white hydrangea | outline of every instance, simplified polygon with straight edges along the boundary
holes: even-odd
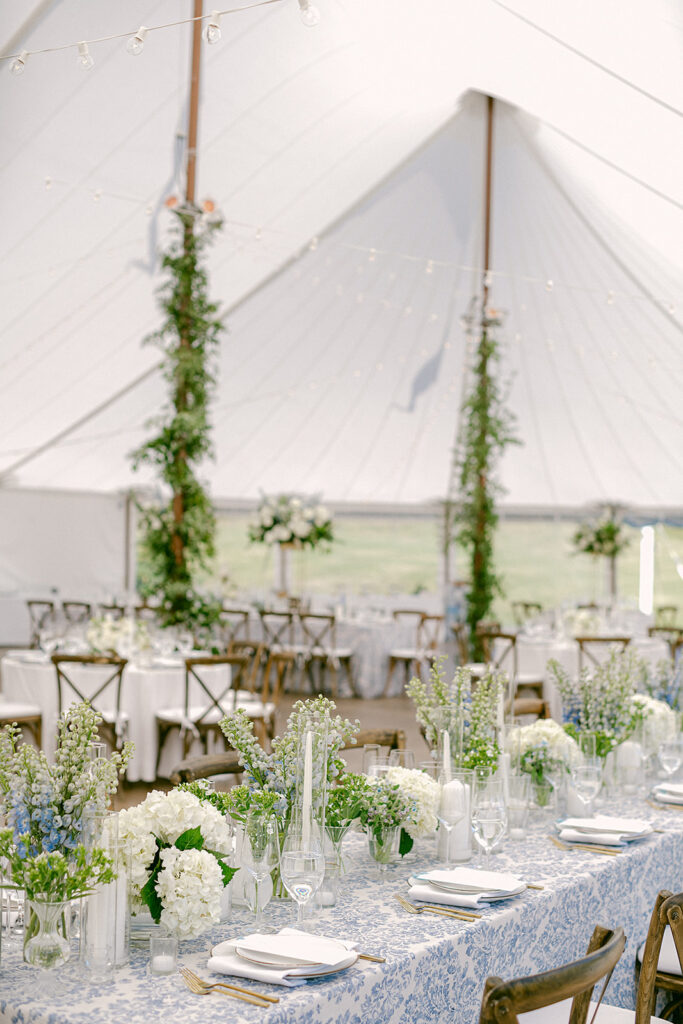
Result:
[[[193,793],[175,789],[167,793],[156,791],[151,792],[142,803],[119,813],[119,837],[130,841],[132,850],[131,877],[133,885],[138,891],[146,883],[156,850],[155,835],[162,841],[173,843],[182,833],[191,828],[200,827],[206,849],[221,853],[229,851],[231,847],[230,829],[223,815],[208,802],[199,800]]]
[[[404,826],[413,839],[428,835],[434,832],[438,824],[437,813],[440,796],[439,785],[426,773],[418,770],[399,767],[391,767],[385,775],[386,781],[390,784],[399,786],[403,794],[415,803],[415,822]]]
[[[156,889],[163,905],[159,923],[180,939],[187,939],[197,937],[220,920],[221,895],[223,888],[221,869],[216,859],[204,850],[181,850],[171,847],[160,851],[162,866],[156,882]]]
[[[653,743],[658,744],[667,740],[674,739],[676,734],[676,716],[674,711],[664,702],[651,697],[645,694],[638,693],[630,698],[631,707],[640,710],[645,717],[648,739]]]
[[[579,748],[575,740],[553,719],[540,719],[508,735],[507,747],[509,751],[513,749],[515,754],[522,754],[528,751],[545,745],[552,757],[564,760],[570,764],[580,760]]]

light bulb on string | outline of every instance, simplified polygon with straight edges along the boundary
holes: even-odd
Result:
[[[130,37],[126,45],[126,51],[133,56],[139,55],[142,51],[144,47],[144,43],[148,30],[144,25],[141,24],[134,36]]]
[[[609,290],[607,294],[607,300],[606,300],[608,305],[613,305],[615,300],[615,295],[614,291],[610,290]]]
[[[302,22],[307,27],[314,27],[318,25],[320,21],[320,14],[318,8],[308,0],[299,0],[299,11]]]
[[[493,276],[491,270],[487,270],[485,274],[484,281],[484,285],[488,288],[492,287],[493,280]]]
[[[222,34],[220,26],[221,15],[219,11],[213,9],[208,23],[205,29],[204,34],[205,39],[208,44],[212,45],[217,43],[221,40]]]
[[[10,65],[9,71],[15,76],[18,76],[24,73],[26,62],[28,58],[28,51],[22,50],[18,57],[15,58]]]
[[[88,42],[82,41],[78,43],[78,55],[77,60],[80,67],[84,70],[90,70],[94,65],[94,61],[89,51],[87,43]]]
[[[554,283],[552,279],[548,279],[545,284],[545,287],[548,292],[552,291],[554,287]]]
[[[428,274],[432,274],[434,265],[433,260],[429,260],[425,268],[425,273]]]

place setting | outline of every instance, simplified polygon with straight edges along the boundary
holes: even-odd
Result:
[[[355,943],[307,933],[293,928],[285,928],[275,934],[265,934],[253,933],[240,938],[229,939],[212,948],[207,968],[216,974],[237,976],[268,984],[280,985],[290,988],[299,986],[317,978],[326,977],[346,971],[356,963],[360,956]],[[371,958],[381,962],[382,958]]]

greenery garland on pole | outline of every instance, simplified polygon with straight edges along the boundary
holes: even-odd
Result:
[[[488,616],[496,595],[502,593],[501,583],[495,572],[493,543],[498,517],[495,510],[495,499],[502,489],[495,483],[494,474],[501,455],[507,446],[519,442],[513,432],[515,417],[504,407],[504,395],[493,371],[500,358],[499,348],[492,329],[500,324],[500,319],[491,309],[482,313],[480,338],[476,349],[473,384],[463,406],[464,425],[458,466],[460,478],[460,502],[457,518],[458,527],[457,540],[468,554],[470,562],[470,588],[467,597],[467,622],[469,627],[471,655],[476,662],[484,659],[481,641],[476,632],[477,624]]]
[[[132,453],[133,469],[148,463],[157,469],[170,498],[165,505],[141,509],[144,533],[142,547],[147,571],[140,585],[141,595],[158,601],[160,622],[166,626],[181,624],[196,632],[210,627],[218,617],[220,602],[199,595],[196,586],[197,573],[207,569],[215,551],[215,518],[210,498],[196,475],[196,468],[212,451],[207,408],[215,385],[214,363],[223,326],[217,307],[208,297],[208,277],[201,260],[213,233],[221,226],[221,219],[204,215],[194,204],[187,203],[171,211],[177,219],[175,236],[162,260],[162,269],[169,274],[159,293],[165,318],[159,330],[145,338],[144,344],[154,344],[163,352],[163,374],[169,386],[169,400],[160,414],[147,424],[157,433]]]

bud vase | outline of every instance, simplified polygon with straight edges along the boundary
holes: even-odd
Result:
[[[69,924],[71,912],[70,901],[44,901],[36,899],[26,901],[26,919],[23,956],[26,962],[44,969],[52,969],[65,963],[70,959]]]
[[[398,852],[400,833],[400,826],[396,826],[382,829],[379,833],[368,832],[368,845],[370,854],[381,873],[385,872],[389,866],[395,863]]]

